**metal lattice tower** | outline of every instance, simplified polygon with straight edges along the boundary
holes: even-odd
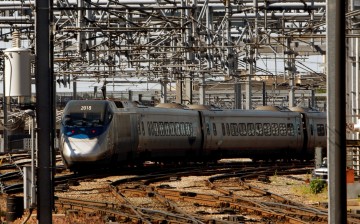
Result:
[[[270,77],[275,87],[284,82],[288,85],[289,97],[292,102],[296,76],[301,72],[310,74],[313,81],[309,87],[324,88],[325,75],[305,65],[311,55],[324,55],[325,23],[325,0],[313,1],[274,1],[240,0],[236,1],[190,0],[161,1],[157,0],[78,1],[70,0],[59,0],[54,2],[53,10],[54,20],[51,29],[54,35],[54,74],[59,79],[74,82],[86,81],[103,83],[105,85],[121,85],[125,83],[156,83],[163,86],[162,95],[166,97],[169,86],[174,82],[178,88],[176,98],[163,100],[175,100],[181,103],[211,103],[204,100],[207,91],[221,83],[239,83],[245,87],[246,108],[253,108],[252,96],[259,91],[258,82],[267,82]],[[15,30],[20,31],[23,45],[34,48],[34,28],[34,1],[1,1],[0,6],[1,13],[0,22],[0,37],[2,41],[7,41]],[[271,62],[279,65],[275,70],[268,67]],[[280,83],[276,82],[277,77],[282,77]]]

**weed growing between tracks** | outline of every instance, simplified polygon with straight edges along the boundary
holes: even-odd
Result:
[[[325,187],[321,193],[315,194],[311,192],[311,188],[309,183],[305,181],[308,177],[306,173],[305,175],[293,175],[296,179],[292,179],[285,176],[278,175],[274,175],[269,177],[270,183],[262,183],[258,181],[253,181],[252,185],[253,184],[258,187],[265,189],[273,193],[287,197],[287,198],[296,202],[305,204],[310,205],[319,203],[323,203],[328,201],[327,187]]]
[[[293,186],[292,191],[294,195],[300,195],[304,197],[304,201],[306,201],[309,203],[307,204],[312,204],[320,202],[327,202],[328,200],[328,190],[327,185],[322,191],[322,192],[315,194],[316,193],[312,193],[311,189],[310,184],[302,184],[304,185],[299,185]]]

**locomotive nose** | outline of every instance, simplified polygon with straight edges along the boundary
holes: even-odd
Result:
[[[68,166],[71,166],[72,164],[96,161],[104,158],[104,152],[106,152],[105,148],[106,144],[102,144],[102,142],[101,138],[96,138],[89,140],[72,139],[69,141],[65,142],[63,151],[62,153],[65,160]]]

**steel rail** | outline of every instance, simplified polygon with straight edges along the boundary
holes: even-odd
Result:
[[[277,201],[281,202],[281,206],[288,212],[284,213],[286,214],[290,211],[287,210],[293,211],[291,212],[297,211],[292,215],[296,214],[300,217],[306,217],[310,220],[316,219],[320,221],[327,221],[327,212],[323,210],[301,205],[301,204],[291,201],[284,197],[270,192],[251,185],[244,181],[248,178],[254,178],[260,175],[272,175],[274,171],[270,170],[271,171],[265,171],[254,174],[247,174],[245,175],[233,174],[216,176],[215,178],[209,178],[209,185],[213,188],[219,191],[227,194],[232,196],[233,192],[225,190],[220,187],[216,187],[213,183],[215,179],[216,180],[232,177],[239,177],[239,184],[245,188],[261,195],[271,197]],[[308,173],[308,170],[301,169],[296,171],[278,171],[277,174],[282,175],[289,173],[287,172],[302,173]],[[265,202],[260,204],[266,205]],[[280,204],[277,205],[280,206]],[[245,199],[240,199],[243,200]]]

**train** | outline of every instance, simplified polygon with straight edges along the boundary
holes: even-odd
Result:
[[[142,106],[131,101],[101,100],[70,100],[64,109],[61,120],[59,149],[64,163],[67,168],[73,170],[87,169],[89,167],[98,167],[125,164],[143,164],[146,160],[161,163],[207,162],[227,158],[249,158],[253,160],[271,160],[286,159],[309,160],[314,158],[314,151],[317,146],[326,149],[326,113],[299,108],[283,109],[276,107],[267,106],[253,110],[226,110],[204,106],[188,106],[184,107],[174,103],[170,104],[164,104],[153,107]]]

